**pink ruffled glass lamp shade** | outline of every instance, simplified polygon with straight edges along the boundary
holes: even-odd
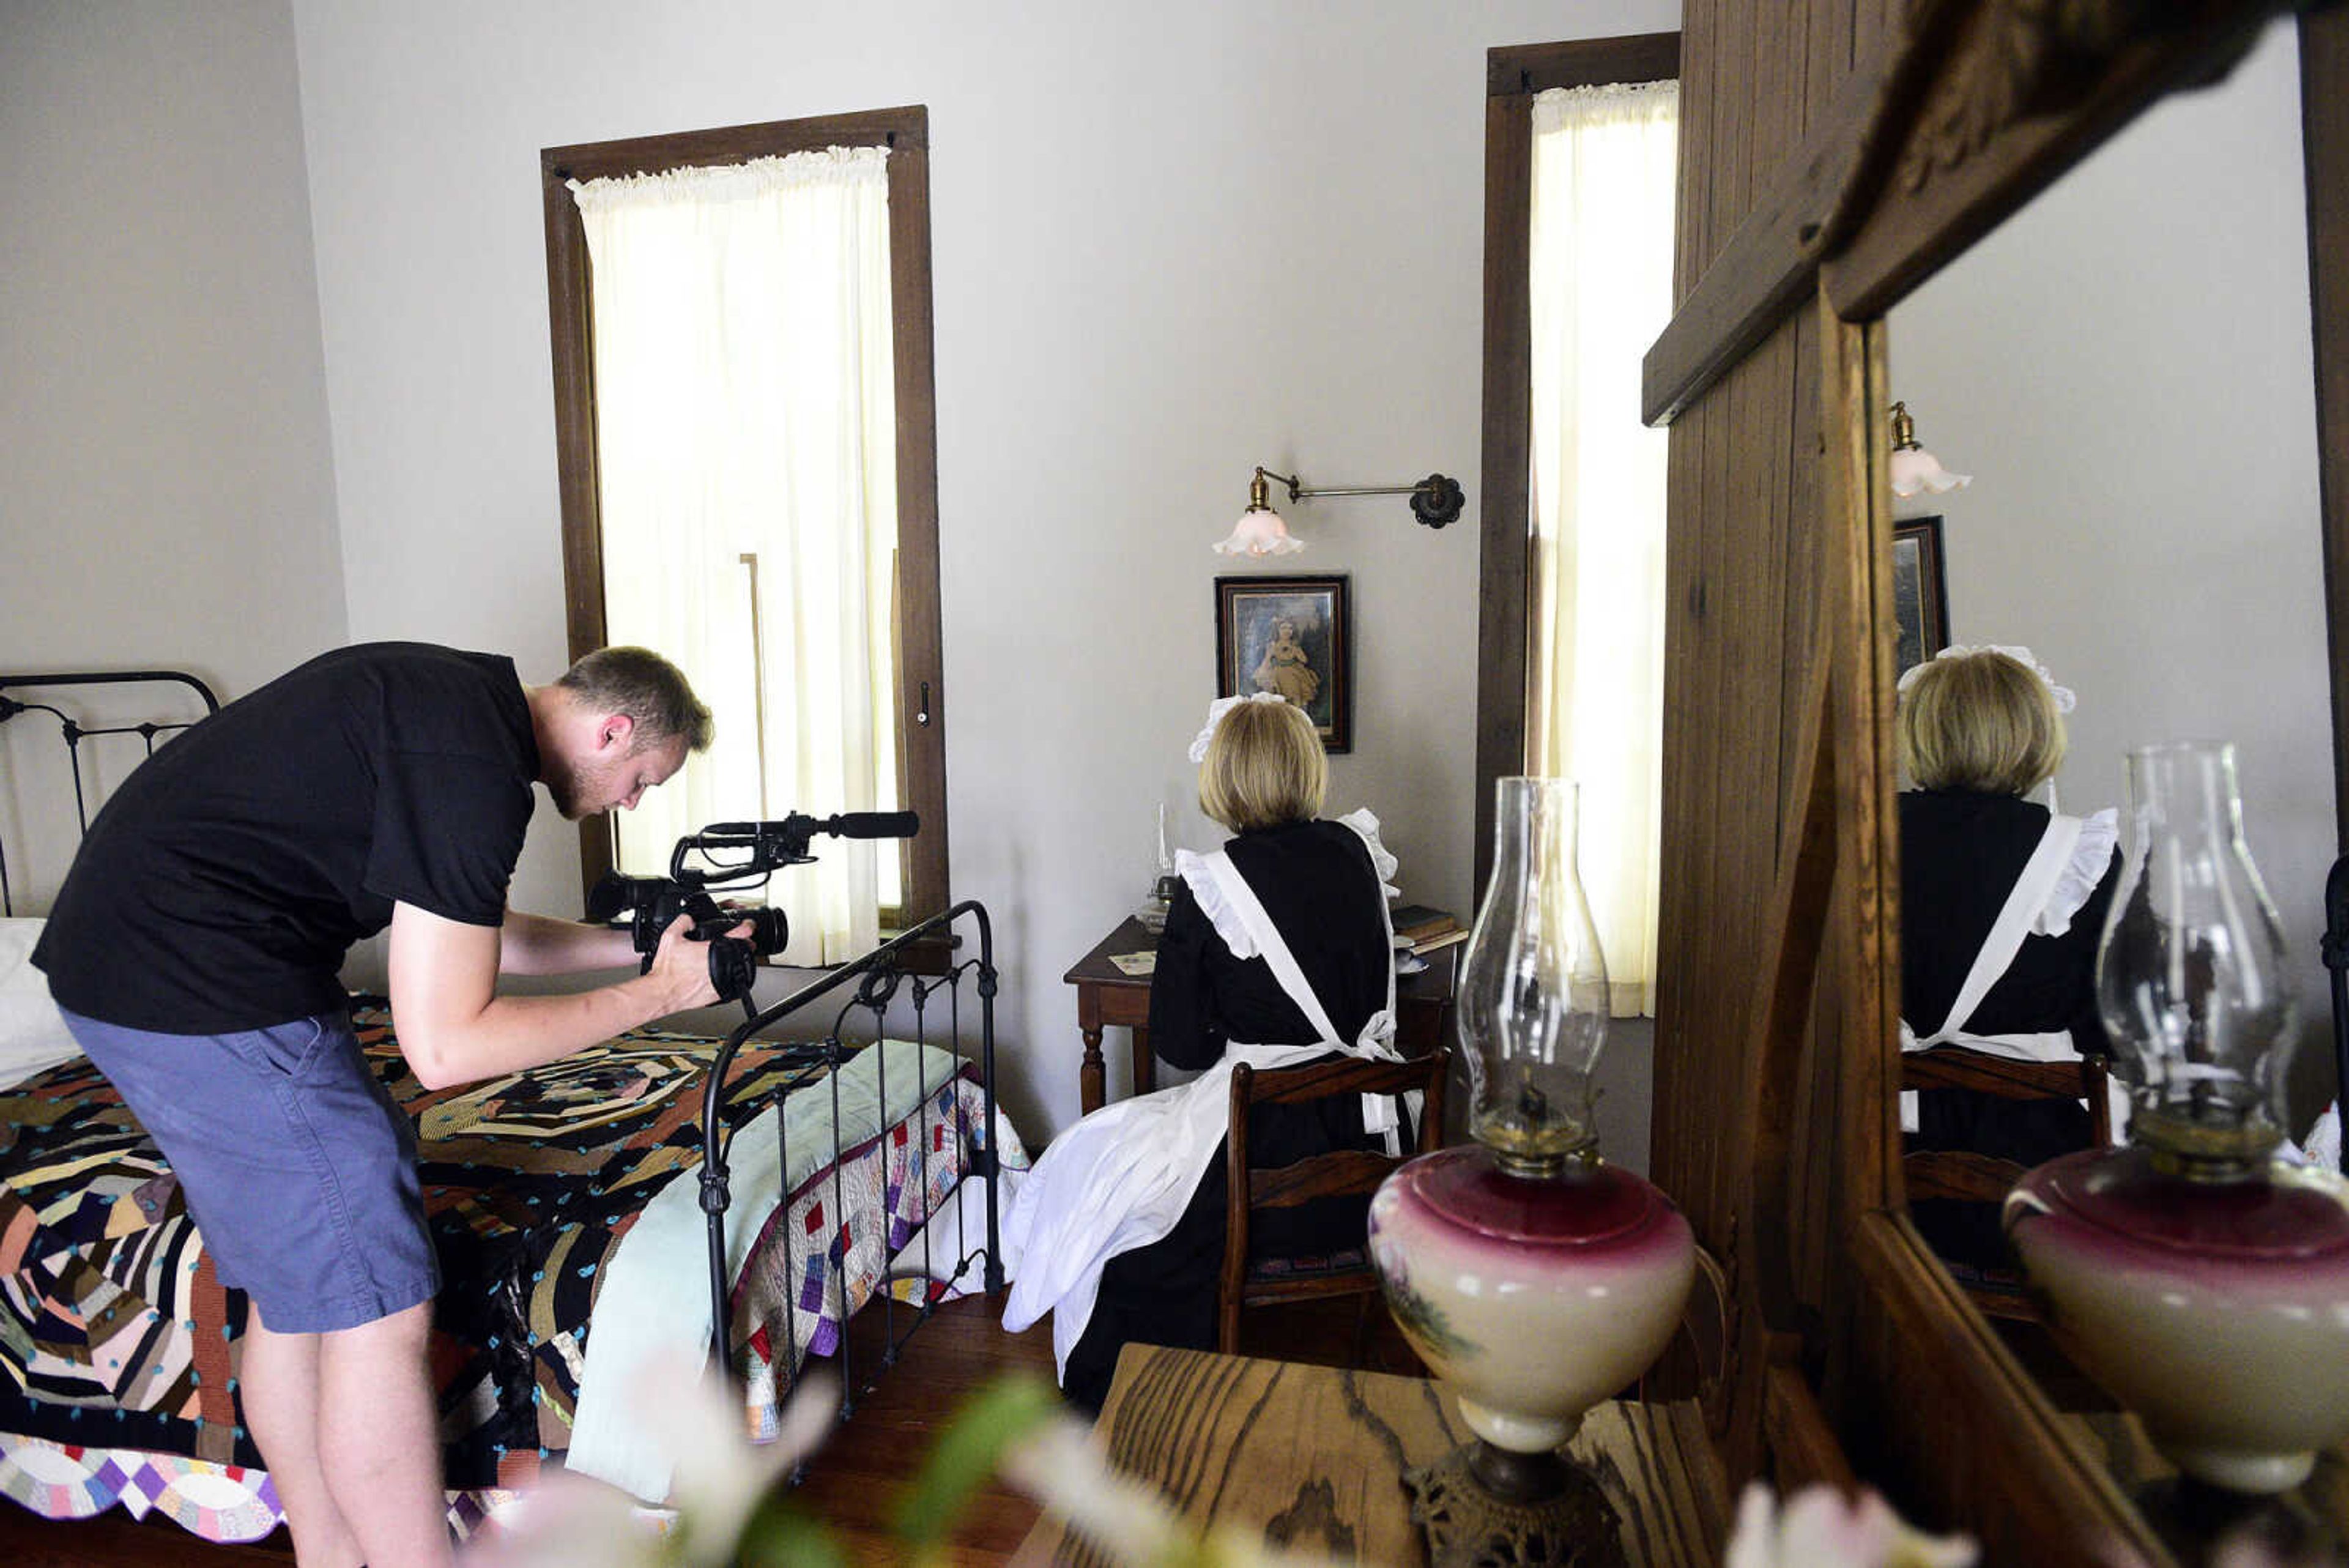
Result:
[[[1289,555],[1303,550],[1305,543],[1290,535],[1280,514],[1267,506],[1252,505],[1242,514],[1230,535],[1211,545],[1216,552],[1226,556],[1245,556],[1255,558]]]
[[[1409,1476],[1435,1564],[1531,1561],[1509,1552],[1528,1542],[1588,1541],[1575,1563],[1619,1561],[1619,1524],[1596,1484],[1557,1454],[1590,1407],[1633,1382],[1662,1353],[1682,1314],[1695,1272],[1691,1226],[1659,1189],[1599,1158],[1590,1081],[1609,1022],[1607,974],[1575,864],[1576,785],[1557,779],[1499,780],[1494,874],[1463,962],[1458,1017],[1473,1088],[1470,1145],[1435,1150],[1400,1168],[1371,1199],[1370,1247],[1394,1318],[1427,1366],[1454,1394],[1475,1442]]]
[[[2194,742],[2143,748],[2128,754],[2128,853],[2098,950],[2097,1002],[2132,1103],[2129,1147],[2068,1155],[2030,1172],[2006,1199],[2004,1226],[2068,1355],[2143,1421],[2157,1447],[2188,1476],[2230,1491],[2283,1491],[2308,1477],[2316,1453],[2349,1437],[2349,1189],[2329,1173],[2271,1163],[2282,1136],[2277,1111],[2295,1021],[2280,923],[2245,846],[2231,746]]]
[[[1928,494],[1939,495],[1963,487],[1971,483],[1971,475],[1951,473],[1930,452],[1919,449],[1894,452],[1891,461],[1891,481],[1895,495],[1904,499]]]
[[[1916,437],[1913,418],[1908,413],[1904,401],[1892,404],[1893,445],[1889,466],[1891,490],[1895,498],[1896,511],[1904,514],[1927,509],[1931,498],[1966,487],[1972,476],[1949,472],[1932,453],[1921,448]]]

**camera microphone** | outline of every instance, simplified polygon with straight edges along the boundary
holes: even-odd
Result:
[[[864,812],[837,814],[823,824],[821,829],[841,837],[854,839],[901,838],[916,836],[919,828],[918,815],[914,811],[897,812]]]

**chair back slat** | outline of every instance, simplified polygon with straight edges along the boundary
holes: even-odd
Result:
[[[1235,1072],[1248,1071],[1252,1081],[1249,1096],[1254,1104],[1295,1104],[1340,1094],[1398,1094],[1428,1088],[1428,1057],[1395,1061],[1351,1058],[1290,1068],[1258,1071],[1241,1065]]]
[[[1966,1151],[1937,1150],[1912,1152],[1904,1158],[1903,1170],[1911,1201],[1941,1199],[1995,1203],[2002,1201],[2014,1184],[2025,1174],[2025,1168],[2017,1163]]]
[[[1928,1051],[1903,1054],[1901,1080],[1903,1089],[1961,1087],[2012,1099],[2086,1097],[2092,1074],[2100,1090],[2106,1066],[2100,1057],[2056,1061],[2020,1060],[1945,1044]]]
[[[1289,1208],[1319,1198],[1372,1192],[1401,1162],[1369,1151],[1347,1150],[1316,1156],[1280,1168],[1253,1168],[1249,1172],[1250,1207],[1258,1210]]]

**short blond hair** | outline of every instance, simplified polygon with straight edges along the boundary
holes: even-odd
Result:
[[[1238,702],[1217,724],[1199,769],[1199,803],[1205,814],[1237,832],[1309,821],[1319,815],[1327,789],[1327,760],[1319,732],[1305,711],[1290,702],[1252,701]]]
[[[1921,788],[1952,788],[2022,795],[2053,775],[2063,763],[2067,745],[2066,730],[2053,691],[2037,672],[2006,653],[1986,649],[1936,658],[1919,669],[1900,701],[1896,725],[1899,763]]]

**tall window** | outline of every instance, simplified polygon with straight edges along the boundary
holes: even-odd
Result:
[[[1676,35],[1495,51],[1488,122],[1488,276],[1484,622],[1480,670],[1480,795],[1489,797],[1492,778],[1515,770],[1576,779],[1581,784],[1580,868],[1600,930],[1619,1016],[1652,1013],[1661,786],[1666,436],[1640,421],[1640,359],[1671,317],[1677,128]]]
[[[718,742],[671,784],[585,844],[587,868],[664,869],[677,838],[711,821],[914,808],[923,824],[912,843],[823,840],[816,864],[779,873],[768,895],[790,914],[792,963],[836,962],[869,947],[884,928],[945,908],[945,825],[936,624],[934,438],[931,417],[925,116],[919,109],[548,151],[545,163],[574,649],[635,641],[675,659],[719,716]]]

